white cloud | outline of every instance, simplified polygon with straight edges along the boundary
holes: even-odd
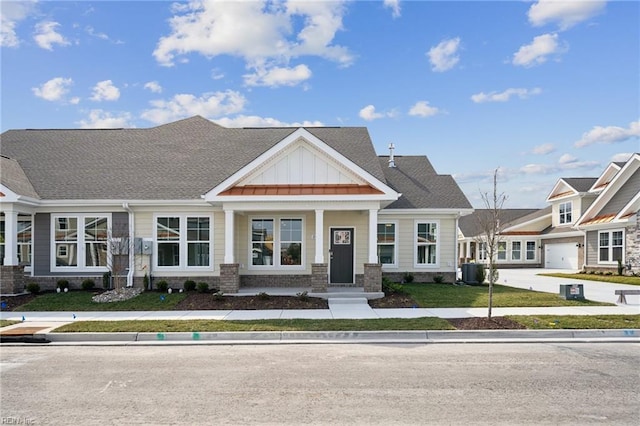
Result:
[[[149,90],[153,93],[160,93],[162,92],[162,88],[160,84],[156,81],[152,81],[145,83],[144,88]]]
[[[526,175],[548,175],[563,172],[567,170],[585,169],[592,169],[600,166],[600,163],[596,161],[581,161],[567,154],[560,157],[557,163],[553,164],[528,164],[520,168],[519,172]]]
[[[439,108],[430,106],[428,101],[419,101],[411,107],[409,111],[409,115],[414,116],[427,117],[435,115],[440,112]]]
[[[53,45],[57,44],[63,46],[68,45],[71,43],[55,30],[61,25],[57,22],[51,21],[43,21],[36,24],[34,39],[38,45],[40,47],[47,50],[53,50]]]
[[[56,77],[44,83],[39,87],[32,88],[32,91],[36,96],[49,101],[58,101],[63,100],[65,94],[69,93],[69,87],[73,84],[73,80],[70,78]]]
[[[241,112],[244,108],[246,100],[239,92],[228,90],[223,92],[206,93],[198,97],[191,94],[181,94],[175,95],[171,100],[155,100],[150,102],[153,108],[147,110],[142,113],[141,117],[156,124],[161,124],[196,115],[211,119],[229,114],[235,114]]]
[[[336,33],[342,29],[342,18],[345,12],[344,1],[318,2],[268,2],[258,1],[236,2],[193,1],[185,4],[178,4],[174,9],[175,15],[170,19],[171,33],[160,38],[153,53],[157,62],[165,66],[173,66],[179,56],[195,53],[211,58],[220,55],[229,55],[243,58],[248,69],[254,71],[254,80],[266,84],[267,80],[261,78],[262,74],[270,75],[272,67],[276,75],[285,70],[304,71],[301,67],[288,68],[289,59],[304,56],[318,56],[347,66],[352,63],[353,57],[346,47],[333,44]],[[284,80],[273,78],[277,85]],[[289,81],[301,79],[299,75]]]
[[[114,101],[120,98],[120,92],[118,88],[114,86],[112,80],[106,80],[97,83],[93,88],[93,94],[90,99],[94,101]]]
[[[604,10],[606,4],[605,0],[540,0],[531,6],[528,12],[529,22],[534,26],[541,26],[553,22],[557,22],[561,30],[565,30],[598,14]]]
[[[444,40],[437,45],[433,47],[427,52],[433,71],[440,72],[446,71],[454,67],[458,63],[460,58],[458,54],[460,47],[460,38],[458,37],[452,39]]]
[[[19,47],[20,41],[16,32],[16,28],[20,22],[29,16],[35,9],[36,2],[31,1],[2,1],[0,17],[0,46],[5,47]]]
[[[558,55],[567,51],[568,49],[566,43],[561,46],[558,41],[558,34],[543,34],[534,38],[531,44],[521,46],[517,52],[513,56],[512,64],[520,66],[529,67],[542,64],[547,61],[548,57],[555,54]]]
[[[551,153],[555,151],[555,147],[553,144],[549,143],[545,143],[534,147],[532,151],[533,154],[540,155],[545,155]]]
[[[384,7],[391,9],[393,18],[397,18],[401,16],[400,0],[384,0]]]
[[[99,109],[95,109],[90,111],[87,119],[78,122],[81,128],[89,129],[98,128],[118,128],[135,127],[130,122],[131,118],[131,114],[127,112],[123,112],[117,115],[113,115],[112,113]]]
[[[516,96],[521,99],[525,99],[533,95],[538,95],[543,91],[539,88],[528,89],[524,88],[510,88],[500,93],[494,91],[487,94],[483,92],[478,93],[471,96],[471,100],[476,103],[493,102],[505,102],[509,100],[512,96]]]
[[[246,86],[267,86],[271,87],[286,86],[295,86],[304,81],[310,78],[312,74],[310,69],[305,64],[301,64],[293,68],[281,67],[266,68],[260,67],[256,69],[255,73],[243,75]]]
[[[231,118],[226,117],[214,120],[218,124],[222,126],[231,128],[238,127],[316,127],[325,126],[321,121],[307,121],[287,123],[273,118],[267,117],[252,116],[238,115],[237,117]]]
[[[366,107],[362,108],[358,114],[363,120],[370,121],[376,120],[379,118],[381,118],[389,116],[389,113],[385,114],[378,112],[376,112],[376,107],[372,105],[367,105]]]
[[[640,138],[640,120],[630,123],[628,128],[613,126],[601,127],[603,126],[595,126],[589,131],[584,133],[579,141],[575,142],[573,146],[580,148],[594,144],[610,144],[622,142],[629,139],[636,138]]]
[[[569,154],[564,154],[559,158],[558,162],[561,164],[568,164],[575,163],[579,160],[577,158]]]

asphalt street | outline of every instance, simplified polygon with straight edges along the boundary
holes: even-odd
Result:
[[[638,363],[640,359],[640,344],[631,343],[621,344],[546,344],[405,345],[256,345],[127,347],[65,347],[59,346],[3,347],[0,353],[0,371],[2,378],[0,407],[2,423],[84,425],[129,424],[151,425],[278,424],[421,425],[425,424],[558,425],[606,424],[611,425],[636,425],[640,414]]]

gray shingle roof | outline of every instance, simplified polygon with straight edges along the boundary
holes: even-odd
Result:
[[[384,173],[388,186],[403,194],[398,200],[389,205],[386,209],[425,209],[429,208],[448,209],[472,209],[471,205],[451,175],[438,175],[427,158],[423,156],[394,156],[395,168],[388,167],[389,156],[379,156],[379,163]]]
[[[23,170],[17,161],[0,155],[0,182],[17,194],[37,199],[39,197]]]
[[[480,218],[481,218],[489,214],[489,209],[476,209],[472,214],[460,217],[458,224],[458,226],[465,238],[470,238],[475,237],[483,233]],[[545,214],[547,208],[543,209],[503,209],[501,213],[501,220],[503,223],[503,227],[507,227],[517,223],[521,223],[525,217],[532,218],[538,217],[541,214]]]
[[[14,160],[21,166],[36,192],[44,199],[152,199],[165,200],[198,199],[204,194],[293,132],[297,128],[225,128],[201,117],[197,116],[148,129],[61,130],[10,130],[0,135],[0,149],[2,154]],[[366,128],[349,127],[345,128],[308,128],[307,130],[383,182],[384,176]]]
[[[562,178],[565,182],[578,192],[587,192],[593,185],[597,180],[597,178],[586,178],[576,177],[574,178]]]

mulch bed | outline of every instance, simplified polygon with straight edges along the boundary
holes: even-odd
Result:
[[[198,293],[194,292],[188,294],[185,299],[176,305],[175,310],[253,310],[276,309],[328,309],[328,300],[312,297],[286,296],[228,296],[216,297],[210,293]],[[493,317],[489,319],[481,316],[480,318],[465,318],[447,319],[457,330],[505,329],[525,329],[526,327],[505,317]],[[370,300],[369,303],[372,308],[410,308],[417,307],[417,303],[410,297],[400,294],[390,294],[383,298]],[[15,296],[3,296],[1,300],[7,304],[3,311],[17,311],[21,305],[30,301],[37,296],[30,294]]]

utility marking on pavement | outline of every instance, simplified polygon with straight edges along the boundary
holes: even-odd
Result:
[[[163,333],[157,333],[157,339],[160,340],[164,340],[165,338],[165,334]]]
[[[200,338],[201,337],[199,332],[193,332],[192,337],[193,340],[199,340]]]

